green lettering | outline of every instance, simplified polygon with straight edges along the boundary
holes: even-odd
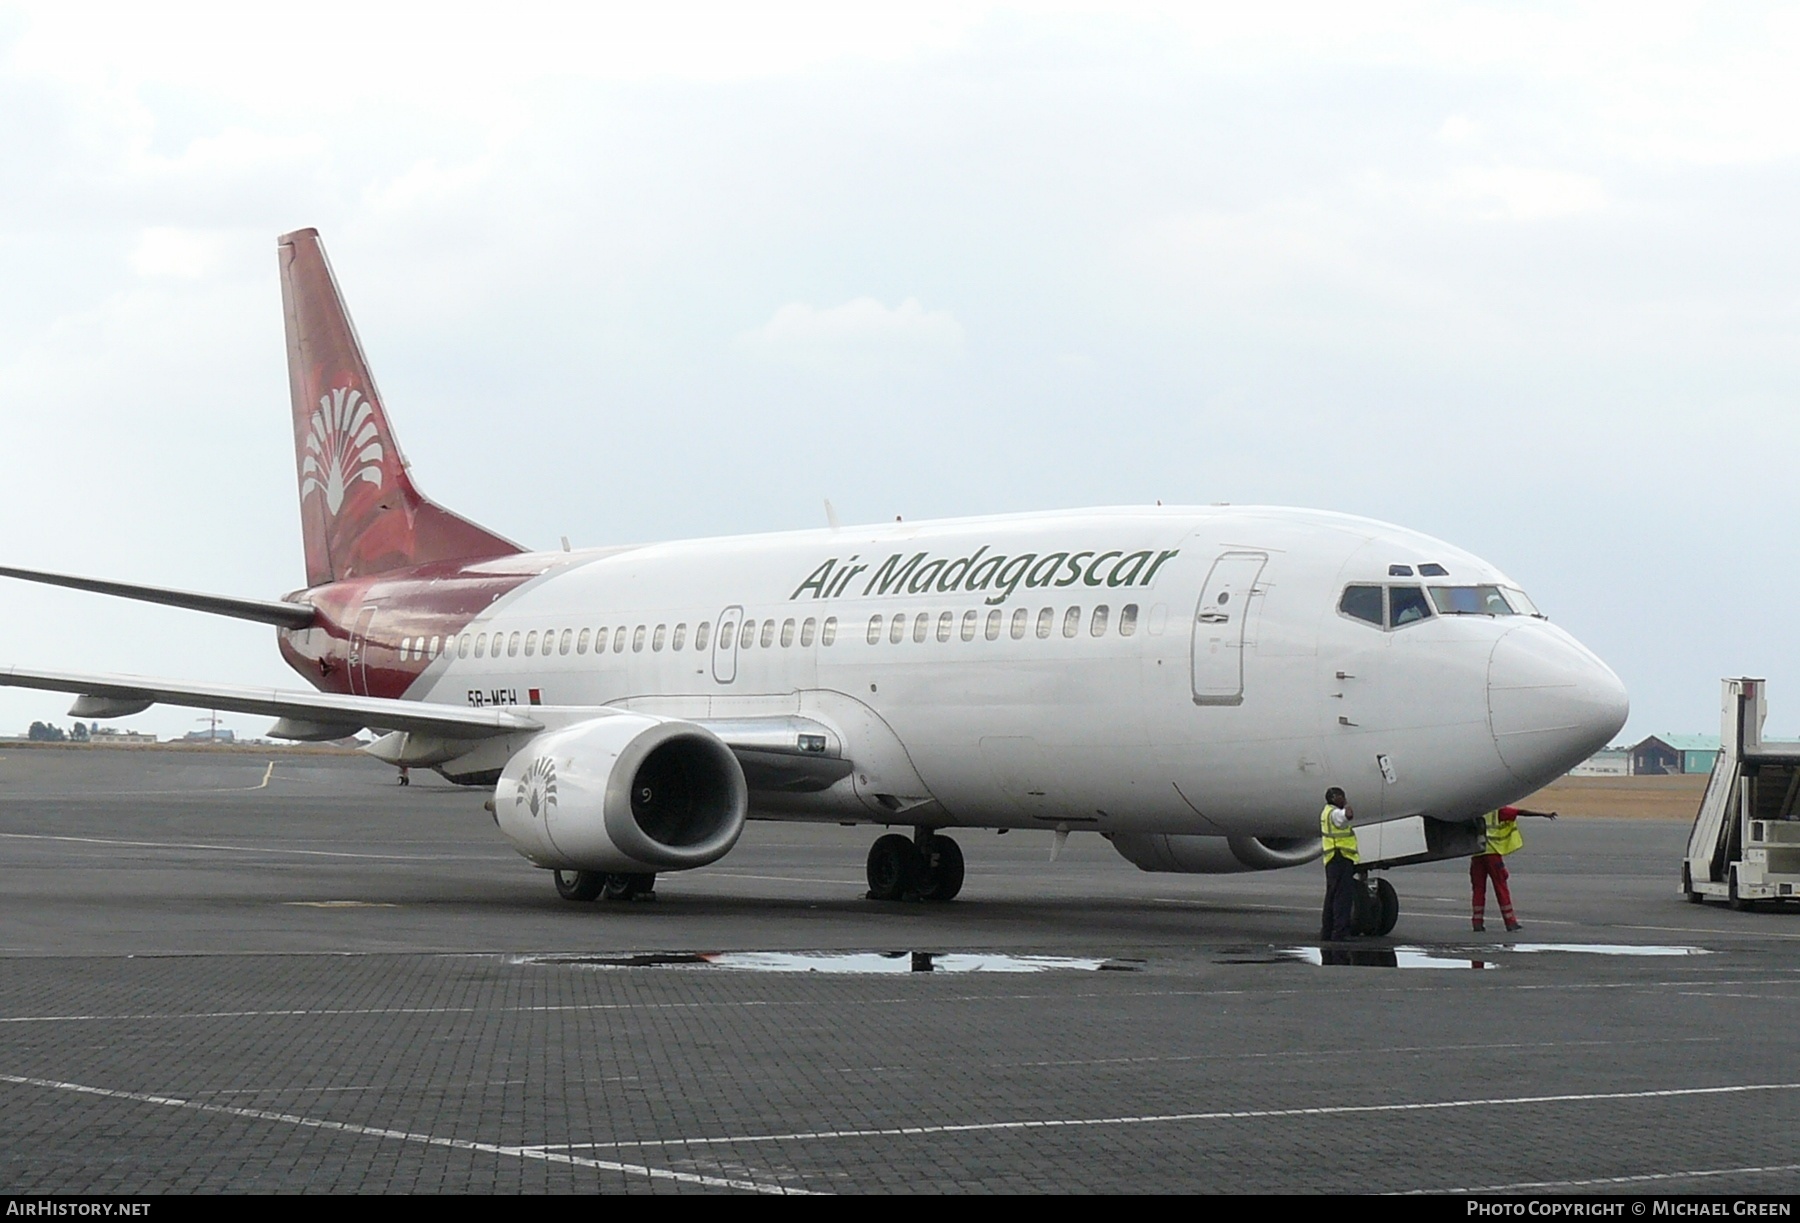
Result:
[[[790,600],[798,599],[806,591],[810,589],[813,593],[812,598],[817,599],[823,596],[836,562],[836,558],[830,558],[814,571],[790,596]]]
[[[1072,585],[1079,579],[1082,558],[1094,556],[1091,550],[1077,553],[1070,557],[1064,567],[1067,576],[1056,580],[1055,585],[1060,588]]]
[[[1025,581],[1026,588],[1035,588],[1049,585],[1058,568],[1067,558],[1067,553],[1058,552],[1046,555],[1032,567]]]
[[[902,554],[892,554],[872,576],[864,591],[865,597],[873,593],[884,595],[903,592],[909,579],[916,568],[926,557],[926,552],[919,552],[901,566]]]
[[[1002,603],[1011,595],[1025,576],[1027,570],[1036,558],[1036,554],[1026,553],[1012,558],[999,570],[996,581],[1003,589],[998,595],[990,597],[984,601],[990,605]]]
[[[970,569],[987,549],[985,544],[972,555],[952,562],[944,571],[935,588],[940,592],[950,592],[956,590]]]
[[[1124,557],[1113,566],[1105,583],[1110,587],[1130,586],[1135,583],[1138,573],[1150,559],[1151,553],[1147,551],[1139,551]]]
[[[1122,556],[1121,552],[1116,550],[1101,554],[1089,567],[1083,578],[1084,584],[1091,587],[1099,586],[1101,581],[1095,577],[1096,572],[1107,558]]]
[[[1167,561],[1179,555],[1179,550],[1169,550],[1161,553],[1144,576],[1141,584],[1148,586],[1152,583],[1157,570]]]
[[[971,591],[986,590],[996,574],[1005,563],[1007,558],[1003,555],[987,558],[971,569],[965,588]]]
[[[930,562],[917,570],[906,586],[908,593],[917,593],[928,592],[947,563],[943,558]]]

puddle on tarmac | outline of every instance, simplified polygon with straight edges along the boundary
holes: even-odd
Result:
[[[1499,945],[1496,949],[1518,953],[1551,952],[1577,953],[1627,957],[1680,957],[1713,954],[1709,950],[1697,947],[1668,945],[1612,945],[1600,944],[1520,943]]]
[[[1499,966],[1489,959],[1411,946],[1338,948],[1297,947],[1278,949],[1278,954],[1290,960],[1322,966],[1343,966],[1438,969],[1491,969]]]
[[[742,971],[784,973],[888,974],[922,972],[947,972],[1030,973],[1050,971],[1135,971],[1143,969],[1144,961],[1134,960],[987,953],[891,952],[743,952],[665,953],[518,957],[512,962],[587,968],[710,967]]]
[[[1235,964],[1297,962],[1326,966],[1485,970],[1499,967],[1498,957],[1508,954],[1554,952],[1626,957],[1680,957],[1713,954],[1706,949],[1688,946],[1537,943],[1533,944],[1497,944],[1490,947],[1427,948],[1414,946],[1334,948],[1294,947],[1273,949],[1273,956],[1245,956],[1219,962]]]

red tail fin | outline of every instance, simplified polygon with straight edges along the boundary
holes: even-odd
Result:
[[[414,486],[315,229],[302,229],[278,239],[307,577],[309,587],[434,561],[469,559],[517,553],[522,549],[425,499]]]

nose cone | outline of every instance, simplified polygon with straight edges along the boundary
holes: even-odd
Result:
[[[1623,726],[1628,713],[1628,697],[1619,679],[1605,664],[1563,631],[1539,620],[1513,627],[1496,642],[1488,664],[1488,699],[1490,724],[1498,753],[1507,770],[1524,783],[1536,786],[1548,783],[1608,744]]]

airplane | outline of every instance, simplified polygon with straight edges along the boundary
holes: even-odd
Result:
[[[1427,535],[1342,513],[1252,506],[1128,507],[855,526],[563,551],[530,551],[434,503],[416,488],[316,229],[278,239],[306,584],[277,600],[240,598],[6,567],[3,575],[273,625],[282,658],[313,690],[281,690],[18,668],[0,671],[0,685],[73,693],[75,718],[125,717],[158,703],[273,716],[272,737],[315,742],[373,729],[372,756],[485,790],[498,832],[571,902],[651,896],[657,873],[703,868],[729,853],[749,818],[885,825],[866,861],[872,899],[948,901],[962,890],[966,862],[949,829],[1038,829],[1097,833],[1142,870],[1215,873],[1291,868],[1319,857],[1319,807],[1328,785],[1346,789],[1364,826],[1407,819],[1452,829],[1536,790],[1612,740],[1629,708],[1620,679],[1489,562]],[[1399,914],[1387,887],[1385,927]]]

